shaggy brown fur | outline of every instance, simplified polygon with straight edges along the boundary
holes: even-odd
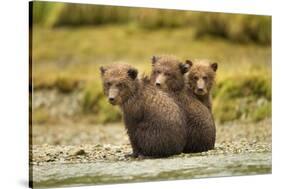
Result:
[[[162,56],[156,57],[155,55],[152,59],[152,63],[153,67],[151,76],[151,80],[155,86],[164,90],[167,90],[175,92],[176,91],[180,91],[184,86],[184,81],[183,74],[187,72],[188,70],[187,64],[184,64],[179,61],[176,57],[172,56]]]
[[[100,67],[103,82],[105,95],[107,96],[111,104],[119,106],[123,112],[125,125],[133,150],[133,156],[142,156],[163,157],[181,153],[183,152],[185,146],[186,134],[184,125],[186,125],[184,115],[179,107],[172,98],[166,93],[156,89],[155,87],[148,82],[147,78],[141,79],[137,79],[137,70],[129,65],[123,64],[116,64],[106,67]]]
[[[187,88],[191,90],[191,91],[203,104],[207,106],[210,111],[212,109],[211,94],[211,90],[215,80],[216,71],[218,67],[217,63],[211,63],[207,60],[195,60],[194,63],[189,60],[185,61],[189,66],[190,67],[188,72],[186,75],[186,80]]]
[[[200,152],[209,150],[214,148],[216,132],[214,121],[211,112],[191,93],[186,93],[186,88],[184,84],[184,75],[188,70],[188,64],[184,64],[182,63],[174,57],[170,56],[163,56],[159,57],[153,57],[152,60],[153,70],[151,76],[151,82],[166,92],[172,95],[185,115],[186,121],[185,129],[186,127],[186,143],[185,147],[184,152]]]

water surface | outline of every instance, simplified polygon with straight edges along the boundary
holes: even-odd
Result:
[[[91,185],[102,184],[121,183],[147,181],[171,180],[178,179],[187,179],[226,176],[248,175],[261,174],[266,174],[271,173],[271,152],[263,152],[261,153],[249,153],[225,155],[215,155],[205,156],[199,155],[184,157],[186,156],[179,156],[163,159],[150,159],[126,161],[103,162],[71,164],[49,163],[38,166],[33,166],[33,175],[34,187],[51,187],[70,186]]]

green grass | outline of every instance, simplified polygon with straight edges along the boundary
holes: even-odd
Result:
[[[64,66],[64,64],[77,63],[101,64],[111,62],[112,60],[116,61],[123,60],[133,61],[139,63],[145,63],[149,61],[150,57],[154,54],[161,54],[163,53],[174,54],[183,58],[209,58],[218,61],[222,66],[225,64],[233,64],[237,65],[237,61],[242,64],[255,64],[259,65],[263,62],[262,66],[270,63],[269,57],[271,53],[271,49],[267,47],[257,46],[254,44],[233,44],[222,39],[218,38],[210,37],[198,40],[194,39],[195,31],[192,29],[181,28],[177,29],[169,29],[154,31],[150,31],[139,29],[133,26],[103,26],[98,27],[69,28],[47,29],[43,29],[35,26],[33,38],[33,61],[38,63],[45,62],[49,63],[54,62],[59,65]]]
[[[219,36],[230,40],[237,43],[238,42],[246,43],[251,42],[256,42],[262,44],[271,44],[271,17],[266,16],[244,15],[240,14],[210,13],[200,14],[197,24],[197,35],[198,37],[202,36],[207,35]]]
[[[244,70],[244,72],[237,73],[233,72],[231,76],[223,76],[219,77],[214,90],[213,95],[213,108],[214,116],[217,121],[222,122],[230,121],[238,119],[254,121],[259,121],[267,117],[271,117],[271,73],[266,70],[256,69],[252,68],[251,70]]]
[[[48,123],[52,122],[52,118],[51,118],[47,109],[45,108],[39,108],[31,112],[32,114],[32,122],[34,123],[41,124]]]
[[[265,16],[249,15],[235,14],[215,13],[172,10],[145,8],[136,8],[112,6],[93,5],[66,3],[44,2],[35,2],[33,10],[34,24],[50,28],[67,27],[94,26],[101,26],[110,24],[133,25],[141,29],[152,30],[180,28],[194,28],[196,32],[196,37],[212,36],[216,36],[228,39],[234,42],[246,43],[251,42],[267,45],[271,43],[271,16]]]
[[[150,73],[151,67],[150,59],[152,55],[173,54],[182,59],[206,58],[218,62],[217,81],[213,93],[213,108],[216,121],[223,122],[235,120],[239,119],[243,120],[258,121],[271,116],[271,46],[260,46],[253,43],[244,44],[236,43],[219,38],[209,36],[202,38],[196,38],[196,31],[191,28],[180,28],[156,30],[152,30],[140,29],[133,25],[126,26],[109,25],[105,26],[75,28],[63,27],[53,29],[38,27],[34,27],[33,38],[33,85],[35,90],[46,89],[57,89],[65,94],[75,91],[80,91],[82,94],[82,100],[81,104],[82,110],[81,117],[93,117],[90,122],[101,123],[115,122],[121,120],[121,114],[118,108],[112,106],[108,103],[103,95],[99,71],[99,66],[120,61],[128,62],[138,68],[141,72]],[[48,122],[49,117],[44,115],[44,111],[40,109],[38,116],[34,115],[34,120],[38,117],[40,122]]]

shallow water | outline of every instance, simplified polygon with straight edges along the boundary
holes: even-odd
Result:
[[[40,166],[34,165],[33,168],[33,177],[34,187],[52,187],[69,186],[92,185],[100,184],[121,183],[145,181],[154,181],[165,180],[184,179],[199,178],[225,176],[243,175],[266,174],[271,173],[271,152],[264,152],[262,153],[249,153],[225,155],[215,155],[207,156],[197,155],[185,157],[181,155],[164,159],[150,159],[126,161],[108,162],[85,163],[75,164],[70,164],[48,163]]]

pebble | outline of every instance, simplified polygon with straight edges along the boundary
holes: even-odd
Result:
[[[76,155],[86,155],[86,152],[82,149],[81,149],[77,151],[73,154]]]
[[[132,150],[123,127],[119,125],[107,125],[106,127],[100,126],[84,126],[76,128],[70,126],[66,135],[62,135],[60,145],[55,145],[54,140],[58,140],[52,134],[67,128],[60,126],[56,127],[52,126],[49,130],[41,129],[45,127],[34,126],[33,130],[37,134],[33,135],[32,156],[30,164],[35,165],[40,165],[46,163],[88,163],[100,161],[135,161],[135,158],[127,158],[126,155],[132,153]],[[265,120],[256,124],[252,123],[247,123],[243,124],[239,123],[234,123],[223,125],[217,125],[217,136],[215,148],[216,149],[206,152],[191,154],[180,154],[175,156],[177,157],[186,158],[194,156],[210,156],[224,154],[250,153],[259,152],[272,152],[271,137],[271,120]],[[77,132],[83,132],[88,134],[90,136],[80,135]],[[101,133],[106,137],[97,137]],[[50,141],[49,145],[41,141]],[[48,140],[40,140],[43,138],[48,138]],[[76,144],[78,140],[80,144]],[[72,140],[71,137],[75,137]]]

